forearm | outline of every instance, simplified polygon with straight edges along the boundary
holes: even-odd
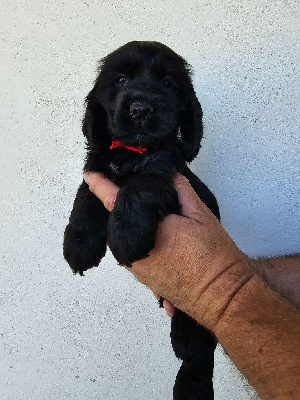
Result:
[[[197,303],[192,311],[193,316],[212,330],[233,361],[242,373],[251,383],[262,399],[297,399],[300,391],[299,373],[300,367],[300,319],[298,310],[279,296],[262,282],[257,276],[252,275],[247,265],[235,264],[217,278],[199,298],[198,307],[202,309],[208,307],[208,318],[199,317],[197,311]]]
[[[295,256],[274,258],[268,259],[259,259],[254,261],[251,266],[252,270],[269,286],[284,297],[299,307],[300,307],[300,255]]]

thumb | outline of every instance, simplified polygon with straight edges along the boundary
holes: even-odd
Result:
[[[96,172],[85,171],[83,176],[85,181],[88,185],[91,192],[95,194],[102,202],[107,210],[110,211],[113,209],[114,205],[119,189],[119,187],[110,180],[106,178],[101,174]]]
[[[176,174],[173,180],[174,185],[176,189],[181,207],[181,214],[186,217],[202,222],[212,215],[213,215],[207,207],[199,198],[192,187],[187,178],[180,174]]]

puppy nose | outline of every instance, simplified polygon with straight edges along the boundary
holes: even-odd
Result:
[[[148,104],[141,102],[135,102],[131,104],[130,109],[130,114],[132,119],[138,121],[143,121],[152,114],[153,110],[153,108]]]

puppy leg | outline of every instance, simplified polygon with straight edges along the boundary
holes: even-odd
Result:
[[[176,356],[183,360],[181,367],[178,372],[173,391],[173,400],[213,400],[214,397],[213,384],[214,352],[217,341],[213,335],[189,316],[177,309],[171,323],[171,343]]]
[[[74,203],[73,209],[70,216],[69,223],[65,229],[63,251],[64,256],[74,273],[78,273],[81,275],[88,269],[98,265],[105,254],[106,250],[106,245],[108,212],[104,207],[100,200],[90,191],[87,184],[84,181],[79,188]]]
[[[155,240],[159,222],[161,222],[165,216],[171,213],[179,213],[180,207],[176,191],[172,185],[165,179],[159,176],[148,174],[141,174],[131,177],[127,184],[121,188],[118,195],[112,212],[109,218],[108,227],[108,244],[112,252],[116,259],[120,264],[130,266],[133,262],[147,257],[155,245]]]

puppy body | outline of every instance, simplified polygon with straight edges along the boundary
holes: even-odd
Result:
[[[83,123],[83,132],[87,140],[87,155],[84,169],[101,172],[120,186],[120,191],[117,197],[113,211],[109,214],[102,204],[89,190],[84,181],[79,188],[64,239],[64,255],[74,272],[82,274],[87,269],[97,265],[105,254],[107,242],[118,263],[130,266],[133,262],[146,257],[154,247],[159,222],[170,213],[180,213],[180,205],[172,181],[176,170],[187,177],[198,195],[219,219],[217,202],[209,190],[186,166],[198,154],[202,133],[202,111],[191,82],[189,66],[182,58],[167,47],[157,42],[131,42],[115,51],[102,60],[100,71],[93,88],[86,98],[86,111]],[[174,388],[174,399],[213,399],[212,379],[213,365],[213,354],[216,343],[214,337],[188,316],[178,310],[172,319],[171,340],[175,354],[183,360]]]

